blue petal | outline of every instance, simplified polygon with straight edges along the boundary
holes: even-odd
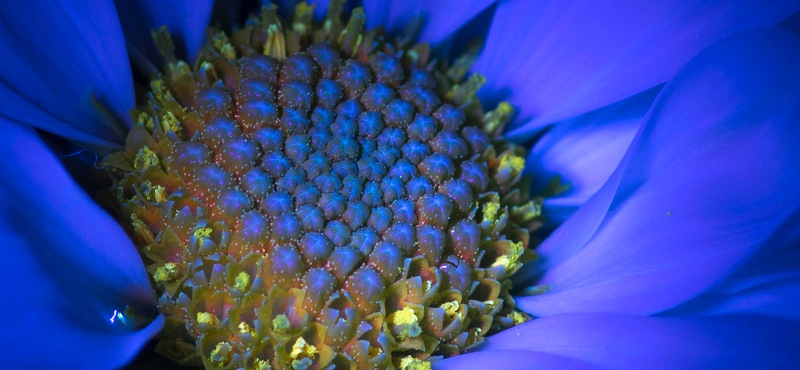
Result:
[[[444,40],[497,0],[449,0],[437,1],[419,0],[397,1],[373,0],[364,0],[364,6],[368,28],[383,26],[388,33],[402,33],[407,25],[415,16],[422,15],[425,22],[419,38],[420,42],[438,43]]]
[[[522,350],[491,350],[464,354],[436,362],[431,366],[435,370],[452,370],[470,369],[481,370],[490,369],[517,370],[540,369],[579,370],[599,369],[580,360],[541,352]]]
[[[728,278],[707,292],[681,305],[660,314],[666,316],[703,316],[736,313],[754,313],[791,319],[800,322],[800,234],[800,209],[774,235],[767,245]]]
[[[800,177],[800,127],[796,123],[800,115],[800,39],[784,30],[748,30],[722,40],[695,57],[662,90],[625,157],[608,182],[539,247],[546,271],[538,284],[552,284],[552,292],[543,295],[518,298],[519,307],[539,316],[568,312],[598,311],[649,314],[671,308],[705,291],[728,275],[768,241],[800,205]]]
[[[208,27],[214,0],[114,0],[120,15],[120,20],[127,39],[131,44],[153,61],[160,60],[156,47],[151,38],[151,29],[166,25],[170,32],[177,49],[179,57],[185,57],[192,62],[205,41],[205,31]]]
[[[731,315],[709,318],[659,318],[612,314],[565,314],[540,319],[508,329],[488,338],[487,345],[480,350],[488,354],[509,350],[537,351],[580,360],[600,368],[613,369],[794,369],[800,367],[800,353],[797,349],[797,334],[800,329],[800,323],[756,315]]]
[[[791,0],[761,1],[744,0],[724,1],[642,1],[630,0],[598,1],[539,1],[513,0],[499,5],[486,47],[474,70],[487,77],[487,83],[479,95],[490,106],[505,98],[519,109],[518,121],[525,124],[510,131],[510,135],[517,140],[529,139],[547,125],[602,107],[650,88],[667,80],[689,59],[715,41],[743,29],[772,26],[800,9],[800,3]]]
[[[533,177],[532,191],[537,193],[545,189],[554,176],[560,176],[562,181],[569,182],[569,187],[558,197],[571,197],[584,201],[600,189],[616,168],[627,150],[645,115],[660,90],[660,86],[627,99],[567,121],[556,124],[537,141],[530,152],[526,161],[525,173]]]
[[[0,98],[3,102],[0,117],[20,123],[28,124],[70,139],[94,146],[117,147],[124,143],[125,125],[130,125],[127,111],[135,106],[131,73],[122,33],[114,6],[110,1],[77,2],[73,1],[37,1],[19,2],[5,1],[0,4],[0,66]],[[122,124],[111,119],[96,109],[86,110],[92,93]]]
[[[0,346],[5,352],[4,366],[10,368],[76,368],[93,369],[116,368],[128,362],[147,341],[160,330],[164,319],[160,318],[143,329],[134,333],[110,322],[115,310],[122,310],[129,305],[140,313],[155,312],[155,300],[142,262],[129,238],[116,222],[75,184],[56,157],[44,144],[32,128],[0,119],[0,146],[6,151],[7,159],[0,164],[0,170],[4,174],[0,183],[0,234],[3,238],[5,256],[0,261],[0,289],[3,295],[0,316],[4,318],[4,328],[0,337]]]

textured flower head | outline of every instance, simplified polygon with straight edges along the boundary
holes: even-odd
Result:
[[[392,39],[378,30],[365,31],[363,9],[355,8],[346,23],[341,18],[341,2],[333,2],[323,23],[311,20],[312,7],[299,3],[291,22],[279,17],[275,6],[267,6],[234,34],[208,29],[208,43],[200,51],[192,67],[177,58],[165,27],[152,32],[166,65],[163,73],[154,77],[140,107],[130,112],[136,123],[126,140],[126,150],[104,159],[114,180],[111,188],[120,216],[144,257],[169,324],[156,350],[182,364],[203,364],[208,368],[257,368],[263,364],[278,368],[417,368],[437,359],[454,356],[482,344],[485,336],[525,321],[514,308],[509,277],[535,255],[529,250],[530,232],[540,225],[541,200],[531,200],[523,176],[525,150],[496,136],[511,115],[507,103],[485,114],[475,94],[484,80],[480,75],[464,78],[473,54],[464,55],[448,69],[429,59],[429,45],[408,43],[413,35]]]
[[[175,368],[175,362],[212,368],[404,368],[408,369],[499,368],[797,368],[798,295],[798,116],[800,44],[796,1],[651,1],[363,1],[267,6],[264,12],[239,1],[98,0],[94,2],[36,1],[0,4],[0,129],[7,160],[0,162],[0,226],[7,255],[0,263],[0,287],[12,303],[0,305],[0,316],[6,319],[0,339],[8,368],[121,368]],[[123,217],[116,221],[93,200],[98,188],[110,189],[97,198]],[[92,164],[112,173],[112,183],[93,181]],[[486,35],[483,51],[465,40]]]

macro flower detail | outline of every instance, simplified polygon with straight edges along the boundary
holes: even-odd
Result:
[[[427,44],[410,44],[413,34],[390,40],[378,30],[364,31],[364,12],[357,7],[345,23],[340,16],[343,2],[333,1],[322,25],[311,20],[312,8],[300,2],[290,23],[279,18],[276,6],[268,6],[231,34],[209,28],[206,43],[191,65],[176,58],[167,28],[154,29],[153,38],[166,64],[130,115],[136,123],[128,135],[125,149],[104,159],[113,181],[108,194],[143,257],[167,321],[156,351],[182,364],[215,368],[277,369],[429,369],[428,361],[457,355],[483,342],[484,336],[524,322],[526,315],[516,311],[508,277],[533,257],[529,233],[540,225],[541,198],[532,199],[522,173],[526,150],[496,136],[512,115],[508,103],[484,113],[475,94],[486,79],[478,75],[466,77],[475,49],[445,68],[430,58]]]

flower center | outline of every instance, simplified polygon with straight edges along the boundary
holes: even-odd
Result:
[[[157,350],[183,364],[203,364],[207,367],[316,369],[326,367],[428,369],[428,361],[455,355],[481,342],[484,336],[525,321],[509,299],[510,277],[533,253],[528,250],[529,233],[540,221],[540,200],[531,200],[521,179],[525,150],[496,136],[513,112],[508,103],[484,114],[475,94],[484,78],[477,75],[464,79],[475,53],[467,54],[447,69],[437,69],[426,44],[410,44],[410,34],[390,42],[378,30],[364,31],[364,12],[356,8],[346,25],[340,18],[342,1],[333,1],[323,25],[312,22],[312,8],[301,2],[288,30],[270,6],[230,36],[210,28],[208,42],[191,66],[177,59],[165,28],[152,33],[166,64],[164,73],[155,77],[139,108],[130,112],[137,124],[128,135],[126,150],[107,157],[119,211],[149,268],[162,312],[170,318]]]

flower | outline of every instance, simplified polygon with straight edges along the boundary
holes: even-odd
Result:
[[[799,45],[796,36],[780,30],[735,31],[774,25],[799,9],[789,2],[755,3],[740,1],[715,7],[703,3],[655,4],[571,2],[563,4],[477,1],[473,6],[434,7],[424,2],[400,5],[365,1],[367,17],[395,32],[422,8],[428,13],[428,24],[420,37],[458,47],[458,37],[446,39],[470,19],[494,18],[482,56],[474,68],[488,78],[483,99],[490,104],[507,98],[521,111],[507,135],[525,144],[551,127],[533,147],[528,170],[545,181],[558,172],[574,186],[546,203],[545,212],[572,214],[537,250],[544,261],[519,273],[517,284],[550,285],[549,293],[518,297],[517,305],[539,318],[491,337],[483,349],[433,364],[437,368],[518,366],[641,368],[698,366],[787,367],[798,361],[793,351],[797,338],[797,252],[796,131]],[[144,267],[125,233],[78,185],[55,154],[61,144],[51,136],[37,134],[29,125],[97,149],[118,147],[125,133],[110,116],[124,123],[134,95],[122,34],[113,4],[101,2],[92,6],[32,2],[24,7],[4,3],[0,39],[6,52],[1,57],[3,145],[12,152],[3,165],[2,228],[11,255],[2,261],[3,291],[13,304],[3,304],[0,313],[12,325],[0,337],[14,367],[52,367],[114,368],[126,364],[164,322],[160,317],[137,332],[135,316],[119,312],[128,306],[143,314],[154,305]],[[117,6],[156,16],[128,24],[126,36],[134,45],[144,30],[163,23],[183,32],[187,49],[198,46],[212,7],[188,6],[189,12],[166,11],[154,3],[118,2]],[[306,343],[297,351],[311,351]]]

